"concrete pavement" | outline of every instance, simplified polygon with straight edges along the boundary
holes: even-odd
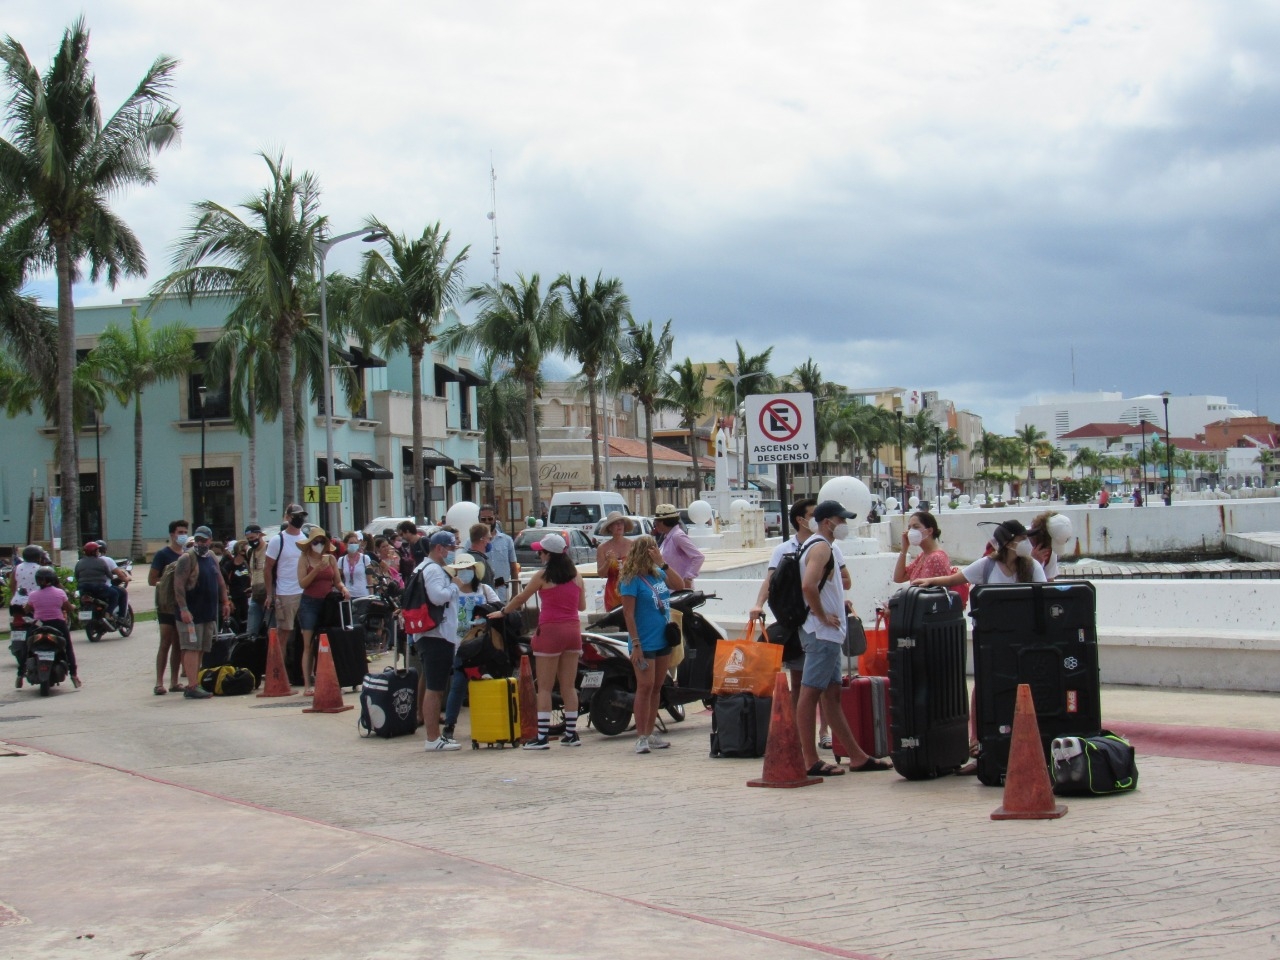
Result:
[[[1161,756],[1140,746],[1141,789],[1130,796],[1070,800],[1062,821],[992,823],[1000,792],[963,778],[911,784],[893,774],[849,775],[794,792],[746,789],[760,762],[707,759],[708,716],[694,712],[669,730],[673,749],[637,758],[631,737],[606,738],[588,729],[583,748],[423,755],[420,736],[387,741],[359,739],[353,714],[303,715],[301,699],[226,698],[202,703],[150,694],[157,627],[146,622],[129,639],[77,644],[86,686],[42,699],[28,690],[0,692],[0,736],[23,756],[0,757],[0,804],[11,827],[0,840],[0,957],[521,957],[694,955],[759,957],[860,956],[930,960],[1006,957],[1269,958],[1280,956],[1280,755],[1270,738],[1254,737],[1242,763]],[[1213,741],[1214,729],[1280,731],[1276,696],[1107,687],[1103,703],[1108,726],[1192,727],[1173,739]],[[60,828],[48,842],[29,838],[32,811],[45,811]]]

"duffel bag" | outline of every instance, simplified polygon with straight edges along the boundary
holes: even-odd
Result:
[[[199,672],[199,683],[203,689],[216,696],[233,696],[250,694],[255,688],[257,682],[253,673],[247,669],[225,664],[217,667],[207,668]]]
[[[1102,795],[1135,790],[1139,781],[1134,748],[1125,738],[1104,729],[1098,737],[1064,737],[1054,739],[1051,743],[1052,773],[1054,780],[1054,793],[1062,795]]]

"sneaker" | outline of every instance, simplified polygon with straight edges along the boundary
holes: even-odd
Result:
[[[833,749],[833,741],[831,735],[823,735],[819,741],[819,749]]]
[[[650,753],[650,742],[648,737],[641,736],[637,739],[635,749],[635,754],[646,754]]]
[[[582,745],[582,741],[579,735],[576,732],[571,734],[567,734],[561,737],[560,742],[561,746],[578,747]]]
[[[183,692],[184,698],[191,699],[208,699],[214,695],[198,686],[189,686]]]
[[[651,749],[666,749],[670,747],[670,742],[662,738],[655,732],[648,737],[648,744]]]
[[[549,750],[550,742],[547,737],[540,737],[536,739],[528,742],[523,745],[523,749],[528,750]]]
[[[461,749],[460,743],[445,736],[441,735],[438,739],[429,741],[424,744],[424,752],[457,751]]]
[[[15,688],[20,690],[23,686],[24,682],[24,677],[20,674],[16,676],[15,683]]]

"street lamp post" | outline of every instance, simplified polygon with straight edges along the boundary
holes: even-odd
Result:
[[[199,489],[196,502],[197,508],[196,526],[205,523],[206,457],[206,401],[207,387],[202,384],[197,388],[201,425],[201,451]]]
[[[98,538],[105,538],[105,525],[103,513],[103,487],[101,449],[100,441],[101,437],[101,411],[94,409],[95,429],[96,471],[95,479],[98,520]]]
[[[1166,434],[1165,439],[1166,467],[1166,490],[1164,498],[1166,507],[1172,504],[1172,446],[1169,428],[1169,400],[1171,395],[1167,390],[1161,394],[1163,402]]]
[[[941,499],[943,452],[942,453],[941,442],[942,435],[940,426],[935,424],[935,440],[936,444],[935,449],[937,473],[935,509],[939,508]]]
[[[326,476],[318,477],[321,487],[321,500],[326,528],[331,536],[335,534],[324,489],[327,479],[335,479],[333,440],[331,375],[329,367],[329,337],[327,317],[327,288],[325,263],[329,251],[338,244],[354,237],[361,237],[367,244],[387,238],[387,234],[380,230],[365,228],[315,243],[319,253],[320,285],[320,308],[322,335],[323,399],[325,412],[326,452]],[[415,465],[415,470],[421,470],[421,465]]]
[[[906,480],[903,441],[903,410],[896,410],[900,476],[900,512],[905,516],[906,503],[905,480]]]
[[[1145,417],[1141,419],[1142,437],[1142,499],[1142,505],[1146,506],[1146,499],[1148,495],[1147,482],[1147,459],[1146,436],[1146,424]]]
[[[735,421],[735,436],[739,433],[738,400],[738,387],[742,381],[769,375],[766,371],[758,371],[742,374],[722,374],[707,378],[711,380],[720,379],[727,380],[732,383],[734,403],[733,408],[733,414]],[[745,459],[745,447],[739,443],[740,464],[739,477],[740,486],[745,487],[746,482]]]

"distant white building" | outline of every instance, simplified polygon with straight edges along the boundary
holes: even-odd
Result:
[[[1165,427],[1165,408],[1162,395],[1152,394],[1126,398],[1119,392],[1084,393],[1040,397],[1040,403],[1020,408],[1015,420],[1016,431],[1031,425],[1044,432],[1048,440],[1064,451],[1068,445],[1061,442],[1064,436],[1090,424],[1127,424],[1137,427],[1142,420]],[[1204,433],[1206,425],[1214,422],[1241,417],[1252,417],[1253,413],[1228,402],[1226,398],[1206,395],[1184,396],[1170,395],[1168,405],[1169,433],[1175,437],[1193,437]]]

